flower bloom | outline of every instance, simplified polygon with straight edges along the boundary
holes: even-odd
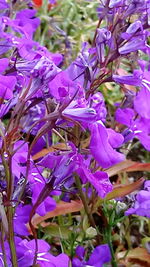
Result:
[[[140,216],[144,216],[150,218],[150,181],[146,181],[144,185],[144,189],[138,192],[136,196],[136,200],[133,206],[134,207],[129,208],[125,213],[125,215],[135,214]]]
[[[114,148],[116,148],[120,146],[123,142],[124,139],[122,135],[112,130],[110,131],[112,132],[108,131],[100,120],[92,125],[91,133],[91,137],[90,148],[91,153],[96,160],[100,165],[100,166],[104,168],[108,168],[113,165],[118,163],[123,160],[124,160],[124,155],[121,153],[117,152]],[[113,135],[112,133],[113,131]]]
[[[95,267],[101,267],[105,266],[102,264],[108,263],[111,259],[111,255],[109,247],[107,244],[103,244],[96,247],[91,254],[88,261],[86,261],[84,260],[85,254],[85,249],[83,247],[79,246],[76,248],[76,255],[77,257],[73,259],[72,266],[75,267],[84,267],[88,266]]]

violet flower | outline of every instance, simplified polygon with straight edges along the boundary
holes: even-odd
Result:
[[[113,8],[119,6],[121,6],[122,2],[122,0],[110,0],[109,4],[109,8]]]
[[[104,245],[100,245],[95,248],[94,249],[90,256],[88,261],[87,261],[84,259],[85,255],[85,251],[83,247],[79,246],[76,250],[76,256],[78,257],[73,258],[72,265],[72,267],[89,267],[87,266],[96,267],[103,267],[105,263],[106,263],[110,262],[111,258],[111,255],[109,247],[107,244],[102,244]]]
[[[49,82],[49,91],[52,96],[58,101],[59,101],[63,98],[68,96],[69,97],[73,97],[77,89],[77,84],[71,80],[69,76],[68,71],[64,70],[66,71],[62,71],[56,75],[56,76],[53,80]]]
[[[104,62],[105,56],[105,46],[109,44],[109,40],[111,39],[111,32],[106,29],[107,28],[103,28],[101,29],[97,29],[96,45],[96,48],[99,62],[102,63]]]
[[[144,216],[150,218],[150,181],[146,181],[144,185],[144,189],[138,192],[136,196],[135,202],[133,206],[134,207],[129,208],[125,213],[125,215],[136,214],[134,215]]]
[[[91,107],[94,108],[97,113],[97,115],[96,120],[99,121],[97,120],[102,120],[102,122],[105,122],[107,113],[107,110],[105,104],[103,95],[99,92],[98,92],[94,94],[93,94],[89,100],[89,103],[91,103]]]
[[[28,144],[21,140],[17,141],[14,145],[14,150],[15,152],[12,158],[12,172],[18,179],[20,178],[20,174],[23,172],[25,167],[24,168],[23,164],[26,164],[28,151]]]
[[[94,78],[95,74],[93,70],[93,67],[95,63],[95,57],[91,57],[91,50],[87,48],[87,44],[85,41],[82,45],[82,47],[81,51],[75,61],[71,63],[67,70],[69,74],[69,77],[74,81],[79,82],[81,86],[85,88],[85,89],[89,87],[91,82]]]
[[[77,121],[82,122],[91,123],[95,121],[96,121],[97,114],[95,110],[92,108],[66,108],[62,113],[62,115]]]
[[[45,181],[42,179],[38,173],[34,173],[34,178],[32,173],[32,177],[33,179],[32,182],[30,183],[30,187],[32,191],[32,204],[34,205],[38,199],[39,196],[41,192],[45,185]],[[56,201],[52,198],[49,196],[48,195],[37,208],[35,212],[41,216],[43,216],[48,212],[55,209],[56,207]],[[31,180],[31,176],[29,179]]]
[[[124,160],[125,158],[123,154],[116,151],[113,146],[113,140],[116,134],[117,136],[118,134],[119,139],[117,137],[116,141],[118,139],[118,143],[119,144],[115,143],[115,148],[120,146],[122,141],[123,144],[123,139],[119,133],[115,133],[114,131],[112,138],[109,136],[107,130],[101,121],[98,121],[92,125],[91,130],[91,135],[90,150],[93,156],[100,165],[100,166],[104,168],[108,168],[115,164],[119,163],[119,162]]]
[[[7,264],[9,267],[13,267],[11,262],[11,258],[9,246],[7,242],[5,240],[4,245],[7,256]],[[1,244],[0,245],[0,265],[1,267],[5,267],[4,262],[4,257],[3,259],[4,256],[2,251]]]
[[[0,97],[4,99],[12,99],[13,97],[13,91],[15,87],[16,83],[16,79],[15,76],[8,76],[0,74]],[[8,67],[9,61],[7,58],[4,58],[0,59],[0,73],[3,73],[6,69]]]
[[[90,183],[95,189],[100,197],[103,198],[111,191],[112,191],[112,185],[109,180],[109,178],[106,172],[98,171],[94,173],[91,173],[91,172],[85,164],[83,160],[83,156],[82,158],[80,154],[79,157],[79,163],[78,167],[76,171],[81,179],[83,183],[90,182]]]
[[[68,267],[69,261],[69,260],[68,256],[63,253],[58,255],[59,256],[54,256],[49,253],[50,247],[48,243],[45,242],[47,241],[41,240],[37,240],[38,244],[37,263],[38,264],[42,267],[57,267],[60,265],[59,264],[63,267]],[[18,262],[19,267],[28,267],[32,265],[33,263],[33,259],[35,252],[35,240],[28,241],[24,239],[17,242],[16,246],[17,250]]]
[[[19,205],[16,210],[15,213],[13,223],[14,221],[14,230],[15,234],[22,235],[26,236],[29,235],[29,232],[26,225],[29,221],[29,217],[32,207],[29,205],[24,205],[26,206],[20,205]]]
[[[138,117],[140,118],[135,119],[135,113],[133,109],[129,108],[121,109],[120,108],[116,110],[116,114],[115,116],[116,120],[120,123],[128,126],[128,132],[127,129],[122,133],[124,136],[125,137],[124,142],[126,142],[133,139],[134,137],[138,138],[145,148],[145,149],[150,150],[150,135],[149,137],[150,131],[150,119],[147,119],[143,117]]]
[[[138,93],[134,100],[134,108],[141,117],[148,119],[150,119],[150,103],[149,105],[150,97],[150,93],[149,86],[143,86],[143,87]]]
[[[5,1],[7,0],[1,0],[0,3],[0,10],[3,10],[3,12],[7,10],[8,8],[9,10],[9,4]]]
[[[9,99],[13,98],[13,90],[15,86],[16,82],[16,78],[13,76],[6,76],[0,75],[0,97],[4,99]]]
[[[12,27],[12,29],[22,34],[28,39],[31,39],[36,29],[39,25],[40,23],[40,19],[38,18],[32,18],[35,16],[36,12],[36,10],[26,9],[27,10],[23,10],[19,11],[16,15],[16,18],[13,20],[8,17],[2,17],[2,22],[6,27],[6,25]]]

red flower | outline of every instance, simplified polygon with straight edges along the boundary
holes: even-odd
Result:
[[[41,7],[43,3],[43,0],[33,0],[33,4],[34,3],[36,7]],[[54,6],[56,5],[56,1],[52,1],[52,4],[50,1],[50,4],[48,6],[48,10],[49,10]]]
[[[33,0],[34,4],[38,7],[41,7],[42,5],[42,0]]]

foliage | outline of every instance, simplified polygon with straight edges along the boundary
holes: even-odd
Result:
[[[35,266],[54,267],[113,266],[149,266],[150,262],[149,252],[150,232],[150,185],[148,173],[150,169],[149,157],[150,145],[150,113],[149,22],[150,0],[106,0],[100,1],[60,0],[7,1],[3,0],[0,4],[0,147],[0,241],[0,266],[26,267]]]

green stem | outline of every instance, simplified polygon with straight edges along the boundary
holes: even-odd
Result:
[[[9,231],[9,235],[8,240],[9,238],[9,243],[11,254],[11,258],[13,267],[18,267],[16,252],[16,249],[14,239],[14,234],[13,219],[13,209],[10,205],[8,208],[8,219]]]
[[[75,176],[75,179],[77,187],[78,188],[81,199],[84,206],[85,211],[88,217],[90,223],[92,227],[96,228],[95,222],[92,215],[90,209],[89,211],[89,207],[87,201],[87,200],[83,192],[82,187],[80,180],[78,176]]]
[[[13,218],[13,208],[12,206],[8,206],[7,211],[8,229],[9,230],[8,235],[8,240],[11,254],[11,258],[13,267],[18,267],[16,252],[15,244],[14,239],[14,235]],[[14,182],[11,176],[12,171],[11,170],[11,157],[9,157],[9,164],[8,162],[5,158],[4,155],[0,155],[2,156],[2,161],[4,166],[6,179],[7,183],[7,196],[9,201],[11,200],[13,188],[13,182]],[[10,163],[10,167],[9,165]]]
[[[1,243],[1,247],[3,255],[3,257],[4,267],[8,267],[7,262],[5,249],[4,242],[4,231],[2,223],[1,225],[1,234],[0,239]]]
[[[110,225],[109,225],[107,229],[107,240],[110,250],[112,258],[111,262],[113,267],[117,267],[117,263],[115,257],[115,255],[113,247],[112,240],[111,235],[112,237],[111,233],[112,229]]]
[[[8,195],[8,191],[10,182],[10,177],[8,165],[7,161],[6,161],[3,153],[1,153],[2,161],[2,163],[4,167],[6,180],[7,186],[7,193]]]

